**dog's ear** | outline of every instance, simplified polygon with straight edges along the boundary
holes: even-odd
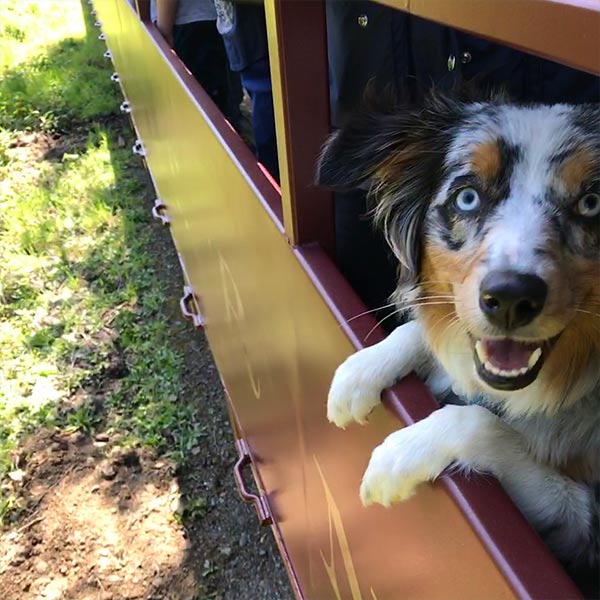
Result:
[[[423,224],[427,208],[440,183],[445,157],[452,133],[464,110],[464,104],[440,95],[431,95],[421,108],[396,107],[392,110],[380,110],[368,108],[355,115],[325,143],[317,168],[317,183],[337,189],[348,189],[367,186],[373,203],[374,222],[382,228],[391,247],[401,264],[400,283],[416,282],[420,264]]]

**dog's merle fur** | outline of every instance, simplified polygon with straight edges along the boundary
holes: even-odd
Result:
[[[410,496],[419,483],[436,478],[449,465],[494,473],[560,559],[574,567],[597,566],[600,560],[598,521],[600,484],[600,216],[595,214],[600,188],[600,114],[597,105],[515,105],[500,97],[482,102],[467,102],[433,95],[419,108],[368,109],[356,115],[326,142],[318,166],[318,183],[335,188],[369,187],[375,223],[382,229],[399,262],[398,286],[394,296],[400,311],[408,306],[414,320],[398,328],[384,342],[353,355],[336,372],[328,400],[328,418],[340,426],[365,419],[384,389],[414,368],[440,392],[457,390],[467,406],[447,406],[419,423],[390,435],[373,454],[361,487],[362,502],[387,504]],[[476,303],[481,279],[494,268],[532,274],[546,282],[549,292],[543,312],[530,323],[509,332],[487,321]],[[515,390],[496,389],[479,378],[471,357],[475,339],[513,337],[518,343],[541,340],[545,361],[534,382]],[[475,188],[480,205],[476,212],[457,209],[457,193]]]

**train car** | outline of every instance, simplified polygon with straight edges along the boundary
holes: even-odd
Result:
[[[326,396],[335,369],[352,351],[382,339],[386,335],[336,266],[333,195],[313,184],[316,158],[330,128],[325,9],[321,0],[265,0],[281,181],[277,184],[175,55],[151,21],[147,0],[92,0],[124,100],[122,110],[129,113],[139,139],[133,149],[145,159],[156,189],[155,217],[171,229],[185,278],[181,303],[183,313],[206,333],[226,391],[239,459],[233,470],[243,499],[254,504],[259,522],[273,530],[295,595],[306,600],[337,600],[581,598],[581,593],[496,482],[490,477],[445,476],[406,502],[389,509],[362,506],[358,494],[360,480],[372,450],[393,430],[421,419],[437,408],[436,400],[414,375],[406,378],[385,395],[383,406],[373,413],[369,426],[339,430],[326,421]],[[390,6],[593,74],[600,74],[600,2],[586,0],[384,0]]]

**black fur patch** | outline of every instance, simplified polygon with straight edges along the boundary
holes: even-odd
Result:
[[[489,184],[490,188],[489,193],[498,200],[502,200],[509,196],[510,192],[510,182],[515,166],[522,157],[522,150],[520,147],[508,144],[503,138],[497,141],[500,154],[500,167],[496,176]]]
[[[369,185],[375,205],[373,211],[376,223],[382,227],[390,244],[400,260],[400,283],[417,282],[422,249],[422,230],[426,212],[441,182],[444,159],[452,136],[463,115],[464,105],[448,98],[432,95],[422,108],[397,107],[383,110],[371,107],[353,117],[325,144],[317,169],[317,183],[341,189]]]
[[[483,236],[487,219],[501,201],[507,198],[510,194],[510,181],[516,165],[521,158],[523,152],[519,147],[508,144],[505,140],[501,139],[497,141],[500,161],[498,170],[493,178],[483,178],[474,173],[469,173],[455,178],[449,186],[447,198],[443,205],[439,206],[437,223],[440,237],[450,250],[460,250],[463,246],[465,241],[458,232],[465,229],[458,226],[460,221],[466,221],[474,223],[474,235],[479,238]],[[454,204],[455,195],[464,187],[472,187],[478,191],[481,201],[479,209],[470,213],[465,213],[458,210]],[[454,165],[456,170],[465,168],[465,162]],[[451,173],[453,168],[447,167],[446,172]]]

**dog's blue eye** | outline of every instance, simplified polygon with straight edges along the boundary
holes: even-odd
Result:
[[[479,208],[481,201],[478,193],[473,187],[465,187],[458,192],[455,197],[455,204],[458,209],[464,212],[471,212],[476,210]]]
[[[585,193],[579,200],[576,206],[576,212],[581,216],[590,218],[598,216],[600,213],[600,194],[592,193]]]

